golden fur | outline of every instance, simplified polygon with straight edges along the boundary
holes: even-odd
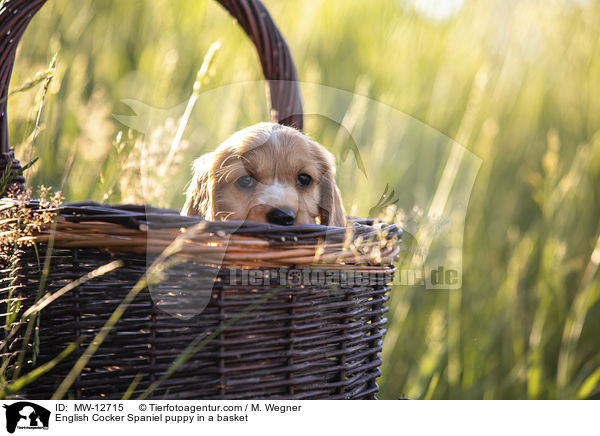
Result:
[[[274,123],[260,123],[237,132],[219,146],[215,151],[202,156],[193,163],[193,177],[187,190],[187,197],[181,215],[199,215],[208,220],[233,220],[280,223],[282,219],[272,218],[275,211],[277,216],[284,215],[285,225],[320,224],[343,227],[346,223],[345,213],[335,181],[335,162],[332,154],[297,130]]]

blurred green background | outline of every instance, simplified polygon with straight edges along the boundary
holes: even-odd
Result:
[[[289,43],[301,81],[348,91],[350,97],[305,95],[306,107],[339,107],[371,177],[356,175],[356,164],[341,166],[339,182],[348,211],[365,217],[388,183],[395,189],[404,217],[426,209],[448,160],[443,147],[429,147],[432,131],[442,143],[449,136],[482,160],[466,210],[462,247],[463,290],[435,291],[396,285],[391,294],[388,332],[384,344],[380,398],[600,398],[600,92],[600,3],[596,1],[404,0],[268,0],[264,1]],[[180,208],[191,159],[212,148],[239,128],[265,119],[268,112],[262,86],[224,86],[262,78],[256,53],[242,31],[216,2],[205,0],[50,0],[31,24],[20,46],[11,84],[13,89],[46,68],[57,51],[56,73],[45,96],[38,134],[34,144],[31,136],[42,96],[39,85],[9,98],[10,138],[22,163],[38,155],[41,159],[26,175],[31,186],[44,184],[63,189],[67,201],[142,202]],[[177,128],[177,106],[187,101],[207,49],[217,38],[223,44],[214,61],[211,80],[203,86],[207,104],[199,99],[175,159],[164,168],[165,155]],[[164,108],[161,121],[145,137],[120,123],[112,114],[134,115],[122,99],[136,99],[153,108]],[[318,117],[308,117],[307,132],[340,156],[347,140],[336,124]],[[364,96],[393,108],[399,118],[372,111]],[[421,178],[434,181],[428,184],[413,182]]]

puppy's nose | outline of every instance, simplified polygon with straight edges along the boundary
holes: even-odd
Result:
[[[280,225],[291,225],[294,223],[296,216],[294,211],[289,208],[274,208],[269,211],[266,215],[267,221],[270,223]]]

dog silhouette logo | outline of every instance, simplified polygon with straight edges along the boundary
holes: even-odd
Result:
[[[49,420],[51,412],[43,407],[31,402],[23,401],[3,406],[6,410],[6,426],[8,433],[14,433],[17,427],[29,429],[47,429],[49,424]]]

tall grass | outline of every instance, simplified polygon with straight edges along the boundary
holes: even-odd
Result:
[[[466,214],[462,252],[463,289],[429,292],[420,287],[398,286],[392,290],[380,394],[381,398],[600,398],[600,275],[600,36],[597,31],[600,3],[562,0],[540,1],[466,0],[455,15],[441,20],[418,14],[407,1],[266,1],[288,41],[302,81],[322,84],[355,94],[316,93],[304,88],[307,108],[342,108],[348,133],[323,117],[307,117],[307,131],[341,157],[339,182],[348,211],[364,216],[378,208],[385,187],[406,216],[420,216],[449,204],[445,180],[460,184],[463,170],[441,139],[447,134],[481,160]],[[257,56],[244,34],[215,2],[191,0],[80,1],[76,9],[66,0],[53,0],[38,14],[24,37],[13,75],[13,84],[23,84],[38,71],[46,71],[53,53],[59,52],[55,75],[49,86],[34,150],[41,160],[27,172],[29,183],[62,186],[66,199],[107,201],[148,200],[160,206],[181,207],[191,159],[212,148],[238,128],[268,118],[264,92],[260,86],[220,86],[261,78]],[[181,139],[189,146],[178,148],[168,192],[150,196],[136,180],[136,172],[123,173],[123,162],[131,161],[137,140],[153,145],[152,156],[168,156],[171,142],[146,138],[120,124],[112,114],[135,115],[121,100],[134,98],[152,107],[169,109],[187,101],[208,46],[218,37],[223,45],[213,67],[218,73],[207,87],[214,92],[200,95]],[[35,96],[33,92],[9,97],[10,136],[22,161],[27,162]],[[156,134],[172,139],[178,128],[175,121]],[[359,96],[363,95],[395,109],[387,111]],[[345,151],[351,138],[359,153]],[[434,138],[426,126],[441,134]],[[429,146],[433,137],[441,146]],[[359,155],[364,168],[356,168]]]

